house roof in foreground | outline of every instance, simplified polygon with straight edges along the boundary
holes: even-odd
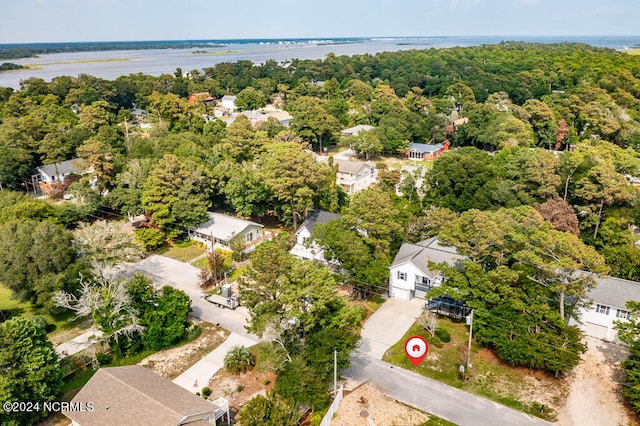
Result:
[[[93,411],[64,411],[63,413],[78,424],[85,425],[146,425],[150,424],[179,425],[184,417],[207,412],[212,414],[218,407],[145,368],[137,365],[119,367],[101,368],[95,374],[73,399],[72,402],[93,402]],[[205,425],[210,423],[203,420],[188,424],[193,425]],[[206,414],[194,417],[204,418]]]
[[[439,272],[428,269],[428,262],[440,263],[445,262],[452,266],[465,258],[456,251],[455,247],[441,245],[437,237],[433,237],[415,244],[405,243],[402,244],[390,267],[393,267],[408,262],[414,265],[426,275],[431,278],[435,277]]]
[[[312,212],[300,226],[298,229],[298,231],[304,228],[306,228],[311,234],[316,224],[320,223],[325,224],[333,220],[339,219],[342,215],[338,213],[327,212],[327,211],[317,209]]]
[[[220,213],[208,212],[209,220],[206,222],[197,226],[193,231],[205,235],[214,237],[224,241],[228,241],[236,235],[243,233],[248,226],[255,226],[263,228],[263,225],[242,219]]]
[[[364,131],[368,131],[374,129],[374,126],[360,124],[362,125],[357,125],[353,127],[341,130],[340,134],[341,133],[347,135],[357,135],[359,132]]]
[[[612,277],[605,277],[601,278],[596,278],[596,286],[589,291],[587,296],[593,303],[605,305],[618,308],[625,308],[628,300],[640,301],[640,283],[633,281]]]
[[[83,168],[79,166],[81,159],[77,158],[73,158],[75,159],[67,160],[62,162],[51,164],[39,166],[35,169],[41,174],[46,175],[50,177],[55,176],[66,175],[74,173],[78,174],[82,172]]]

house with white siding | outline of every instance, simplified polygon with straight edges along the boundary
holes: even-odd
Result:
[[[438,287],[444,279],[441,271],[434,270],[429,267],[429,262],[438,263],[445,262],[453,267],[458,264],[465,258],[459,255],[454,247],[440,245],[437,236],[414,244],[403,243],[390,266],[389,296],[411,301],[414,297],[423,298],[432,287]]]
[[[237,237],[242,239],[246,246],[250,245],[263,237],[263,225],[221,213],[208,212],[209,220],[188,231],[191,239],[206,245],[209,249],[214,248],[221,248],[227,250],[231,250],[230,245],[230,241]]]
[[[640,283],[633,281],[612,277],[596,278],[596,285],[588,292],[587,297],[591,303],[586,307],[579,309],[578,320],[571,318],[569,325],[578,325],[587,335],[608,341],[620,343],[614,321],[620,320],[625,322],[629,317],[629,312],[626,307],[627,301],[640,301]]]
[[[325,257],[324,249],[311,239],[312,232],[317,224],[326,224],[331,221],[339,219],[342,215],[337,213],[333,213],[317,209],[313,211],[299,227],[296,233],[296,244],[289,252],[298,258],[310,260],[321,263],[331,263]]]

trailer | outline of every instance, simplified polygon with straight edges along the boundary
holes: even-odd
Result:
[[[205,296],[205,300],[215,305],[223,308],[227,308],[232,310],[239,306],[239,297],[237,296],[224,297],[224,296],[216,294],[213,294]]]

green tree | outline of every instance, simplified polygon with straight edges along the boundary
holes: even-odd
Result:
[[[150,215],[152,223],[156,224],[171,237],[176,237],[183,233],[189,228],[205,221],[207,217],[207,210],[210,205],[208,180],[201,167],[188,161],[181,161],[174,155],[166,154],[151,172],[145,184],[145,189],[142,195],[142,203],[145,210]]]
[[[253,398],[243,406],[239,413],[239,418],[243,425],[252,426],[297,426],[301,418],[297,404],[289,400],[284,400],[278,397],[272,390],[265,395],[258,395]]]
[[[314,146],[318,146],[319,152],[323,153],[323,143],[328,139],[332,138],[334,132],[338,130],[339,125],[338,120],[327,112],[323,107],[323,103],[321,100],[304,96],[297,99],[290,107],[291,112],[294,117],[291,125],[294,131],[302,138]]]
[[[78,272],[80,266],[76,261],[76,253],[72,243],[72,235],[60,225],[47,221],[39,222],[31,220],[12,220],[0,225],[0,282],[4,283],[12,292],[13,296],[22,301],[29,301],[35,305],[51,309],[51,296],[57,290],[71,290],[75,288],[75,276]]]
[[[142,341],[145,346],[155,351],[162,349],[167,348],[183,339],[189,324],[188,317],[191,307],[191,300],[183,291],[175,289],[169,286],[165,286],[159,291],[154,294],[154,299],[142,301],[134,304],[142,315],[141,324],[145,329]],[[153,285],[149,280],[148,285]]]
[[[58,400],[61,396],[62,376],[58,357],[51,343],[48,339],[45,330],[35,322],[21,317],[14,317],[0,324],[0,382],[0,394],[5,402],[19,402],[30,401],[42,403]],[[9,412],[0,408],[0,422],[4,425],[31,425],[40,422],[49,414],[42,409],[31,412],[20,410]]]
[[[243,373],[252,369],[255,365],[255,360],[253,355],[247,347],[240,345],[236,345],[228,351],[224,358],[224,365],[227,370],[235,374]]]
[[[630,402],[636,413],[640,414],[640,301],[628,301],[626,306],[629,311],[629,317],[627,321],[619,320],[615,322],[615,327],[618,331],[620,340],[630,346],[630,354],[622,364],[625,375],[623,386],[623,392]]]
[[[297,228],[298,220],[304,218],[318,204],[317,194],[325,190],[332,184],[332,174],[330,169],[326,164],[315,162],[311,156],[303,150],[302,146],[293,142],[283,142],[266,145],[266,150],[261,156],[257,165],[258,169],[257,176],[268,190],[272,193],[277,203],[276,209],[281,217],[287,221],[291,218],[295,230]]]
[[[358,156],[364,156],[368,160],[371,155],[376,155],[382,152],[383,146],[378,136],[372,129],[368,131],[361,131],[356,135],[348,137],[345,142],[355,151]]]
[[[242,90],[237,94],[237,98],[235,104],[240,111],[253,110],[257,110],[264,107],[267,103],[267,97],[262,91],[249,86]]]

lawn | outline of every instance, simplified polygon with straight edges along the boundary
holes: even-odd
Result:
[[[640,55],[640,48],[634,48],[626,50],[624,52],[631,55]]]
[[[54,316],[37,312],[29,303],[21,302],[11,298],[11,291],[0,284],[0,319],[7,319],[14,316],[22,316],[26,318],[42,317],[47,321],[48,325],[47,329],[48,335],[54,344],[61,343],[62,340],[69,340],[85,332],[87,328],[87,322],[82,319],[74,320],[74,314],[70,312],[60,315]]]
[[[463,379],[459,373],[459,366],[465,362],[466,350],[468,343],[468,326],[463,322],[454,322],[446,318],[440,318],[439,327],[450,333],[451,341],[446,344],[436,337],[432,337],[419,324],[414,324],[400,341],[390,348],[384,356],[383,360],[455,387],[495,401],[520,411],[549,420],[555,420],[554,404],[558,402],[562,395],[562,381],[554,379],[542,373],[522,368],[514,368],[501,362],[488,350],[472,343],[471,368],[468,372],[468,379]],[[429,343],[429,356],[417,367],[410,363],[404,352],[404,341],[414,335],[423,336]]]
[[[157,253],[183,262],[188,262],[201,255],[207,251],[203,248],[199,247],[195,245],[191,242],[192,243],[187,245],[184,243],[180,244],[176,244],[159,249]]]

